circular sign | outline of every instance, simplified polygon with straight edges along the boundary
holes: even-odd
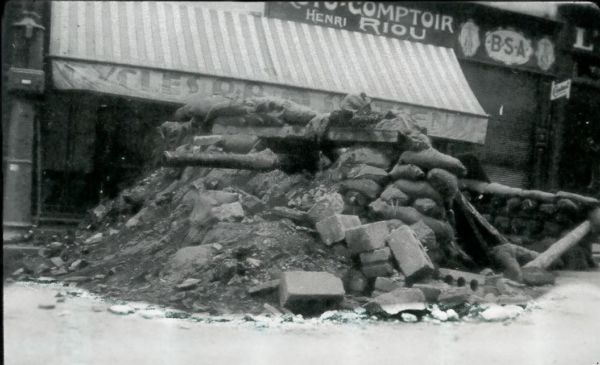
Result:
[[[459,35],[459,42],[461,46],[462,51],[464,55],[469,57],[474,56],[478,49],[480,45],[479,32],[479,28],[472,20],[468,20],[467,22],[462,25]]]
[[[537,49],[535,54],[537,59],[537,64],[542,70],[547,71],[554,64],[555,60],[554,46],[552,42],[547,38],[541,38],[537,43]]]

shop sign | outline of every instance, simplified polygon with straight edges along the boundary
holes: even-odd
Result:
[[[559,83],[552,82],[550,100],[555,100],[564,97],[568,99],[570,98],[571,83],[571,79],[569,79]]]
[[[573,44],[573,48],[577,50],[597,53],[600,54],[600,31],[596,29],[586,29],[579,27],[575,27],[575,39]]]
[[[455,33],[455,20],[453,16],[432,9],[417,8],[394,2],[353,1],[345,2],[266,2],[266,16],[334,28],[423,42],[450,45]]]
[[[52,60],[52,75],[55,87],[60,90],[85,90],[116,95],[171,102],[181,104],[193,96],[220,94],[235,98],[245,98],[267,95],[293,101],[321,112],[329,112],[338,109],[344,95],[282,86],[246,80],[238,80],[179,72],[75,61]],[[485,118],[433,110],[428,108],[375,99],[372,104],[373,110],[383,112],[393,108],[405,111],[427,130],[430,136],[484,144],[487,128],[487,122]]]
[[[522,65],[528,62],[533,52],[530,40],[526,39],[521,33],[511,30],[498,29],[498,30],[487,32],[485,36],[485,47],[487,55],[491,58],[507,65]]]

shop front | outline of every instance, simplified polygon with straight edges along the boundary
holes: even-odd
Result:
[[[564,190],[570,190],[593,195],[600,195],[600,32],[600,28],[585,25],[583,26],[573,25],[568,28],[567,47],[572,59],[571,89],[566,102],[562,111],[565,115],[564,131],[562,135],[563,143],[558,170],[558,186]]]

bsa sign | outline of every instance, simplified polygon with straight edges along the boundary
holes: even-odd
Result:
[[[487,55],[491,58],[507,65],[523,65],[529,61],[533,53],[533,49],[531,45],[531,41],[524,37],[521,33],[510,30],[498,29],[498,30],[487,32],[485,38],[485,47]]]
[[[550,100],[555,100],[560,98],[565,97],[568,99],[570,98],[571,83],[571,79],[569,79],[559,83],[552,82]]]

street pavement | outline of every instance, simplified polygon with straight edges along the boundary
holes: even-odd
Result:
[[[364,364],[573,364],[600,365],[600,271],[589,272],[561,272],[555,287],[537,301],[537,308],[526,312],[516,319],[501,323],[480,322],[435,324],[430,322],[408,323],[357,323],[343,324],[306,322],[261,328],[252,323],[200,323],[182,319],[164,318],[146,319],[138,314],[118,315],[105,310],[111,303],[87,296],[69,297],[53,309],[39,309],[39,304],[56,302],[55,294],[66,289],[58,285],[44,285],[28,283],[4,284],[4,363],[8,365],[22,365],[169,364]]]

